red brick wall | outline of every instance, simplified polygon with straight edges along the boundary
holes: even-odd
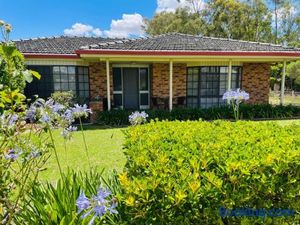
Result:
[[[151,93],[152,97],[169,97],[169,64],[167,63],[154,63],[152,67],[152,88]],[[181,63],[181,64],[177,63],[173,65],[173,97],[187,96],[186,95],[186,64]]]
[[[92,100],[99,96],[101,99],[105,98],[107,98],[107,92],[106,71],[106,63],[104,62],[94,62],[89,64],[89,71],[90,91],[90,96]],[[91,102],[90,107],[93,111],[102,111],[103,109],[102,99],[101,102],[93,101]],[[110,66],[110,77],[111,97],[112,100],[112,90],[113,92],[112,84],[113,86],[112,79],[112,69]]]
[[[268,103],[269,101],[269,88],[270,68],[270,64],[266,63],[244,63],[243,66],[242,85],[242,89],[249,93],[250,97],[250,99],[246,102],[251,103]]]

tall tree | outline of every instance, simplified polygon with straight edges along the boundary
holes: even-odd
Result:
[[[210,36],[221,37],[254,41],[269,41],[271,36],[271,15],[265,3],[261,0],[244,1],[228,0],[208,0],[207,7],[204,13],[206,23],[207,27],[206,31],[206,35]]]
[[[153,35],[157,35],[166,33],[175,32],[190,34],[197,35],[203,33],[204,23],[199,14],[189,12],[186,8],[176,9],[176,12],[163,12],[156,14],[153,18],[149,20],[145,20],[146,26],[145,30],[148,34]]]
[[[278,34],[278,43],[295,46],[300,40],[300,14],[297,10],[296,6],[294,6],[290,0],[286,0],[282,5],[279,11],[280,13],[278,24],[278,29],[279,27]]]
[[[278,11],[281,6],[284,2],[284,0],[271,0],[272,5],[273,3],[274,9],[273,7],[274,17],[274,23],[275,27],[274,36],[274,41],[277,45],[278,39]]]

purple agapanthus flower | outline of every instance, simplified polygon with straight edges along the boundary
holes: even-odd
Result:
[[[131,124],[132,125],[139,125],[145,123],[147,120],[148,115],[147,113],[143,111],[141,112],[136,111],[132,113],[129,117],[129,121]]]
[[[107,198],[111,195],[112,195],[111,191],[107,188],[105,189],[101,187],[97,190],[97,195],[92,197],[93,198],[89,199],[85,196],[83,192],[80,193],[80,195],[77,200],[76,203],[78,209],[78,213],[80,213],[85,210],[85,213],[80,217],[84,218],[89,217],[87,216],[92,215],[92,217],[88,224],[92,225],[97,217],[101,218],[107,214],[108,211],[111,214],[116,214],[118,213],[116,209],[117,205],[116,202],[113,202]]]
[[[239,89],[235,90],[230,90],[224,93],[223,98],[223,100],[228,100],[233,101],[231,100],[237,101],[248,100],[249,98],[249,94],[246,92]]]
[[[91,109],[87,108],[87,105],[85,104],[81,106],[82,105],[77,104],[76,103],[72,109],[73,114],[74,118],[88,117],[89,114],[93,114],[92,113]]]
[[[108,209],[111,215],[112,214],[118,214],[118,213],[117,209],[116,211],[117,203],[113,202],[109,208]]]
[[[16,114],[12,114],[14,115],[10,116],[8,123],[8,126],[15,126],[16,123],[19,118],[20,117]]]
[[[70,123],[74,122],[74,118],[72,110],[68,109],[62,114],[64,115],[61,116],[63,120],[68,121],[66,122]]]
[[[36,120],[37,112],[37,108],[33,105],[32,105],[26,110],[25,114],[25,118],[29,120],[30,122],[34,122]]]
[[[45,113],[41,116],[40,121],[44,123],[49,123],[50,121],[50,116],[49,118],[48,114]]]
[[[85,196],[84,192],[81,191],[79,196],[76,201],[76,205],[78,209],[78,213],[80,213],[84,210],[88,209],[89,208],[91,204],[88,198]]]
[[[21,151],[14,149],[10,149],[5,156],[6,159],[9,160],[14,161],[18,159],[19,155],[23,154],[22,153]]]

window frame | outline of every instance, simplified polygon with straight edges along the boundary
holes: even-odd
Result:
[[[221,73],[221,67],[226,67],[228,72],[228,65],[222,65],[220,66],[195,66],[187,67],[186,77],[186,100],[187,98],[186,105],[187,107],[196,108],[207,108],[216,106],[220,106],[227,103],[221,100],[222,96],[220,88],[221,84],[221,77],[225,73]],[[237,75],[236,78],[235,83],[238,88],[242,87],[242,82],[243,66],[232,66],[232,68],[238,68],[238,73],[234,73]],[[197,96],[193,95],[189,95],[190,91],[189,90],[189,83],[192,83],[197,82],[198,89]],[[201,87],[204,77],[206,75],[206,87],[204,90],[208,91],[209,89],[212,95],[205,94],[201,93]],[[213,78],[208,82],[212,84],[212,88],[208,88],[208,84],[207,79],[210,76],[214,76],[217,75],[218,80],[216,88],[213,83],[215,83],[214,78]],[[228,86],[228,73],[227,71],[225,82],[225,91],[227,91]],[[198,69],[197,74],[189,73],[190,69],[191,70]],[[192,102],[188,99],[197,99],[197,103]],[[202,72],[202,68],[208,68],[206,72]],[[194,81],[194,76],[197,75],[198,77],[197,81]],[[201,99],[206,99],[204,105],[201,100]],[[191,75],[193,77],[192,81],[189,81]],[[217,102],[213,102],[215,98],[218,98]],[[218,94],[213,94],[216,89]],[[215,73],[212,68],[215,68]],[[231,77],[231,83],[233,80]],[[209,98],[212,101],[208,101]],[[218,103],[215,106],[214,103]]]

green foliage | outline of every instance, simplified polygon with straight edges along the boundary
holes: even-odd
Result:
[[[51,98],[56,102],[65,106],[66,107],[70,107],[74,105],[74,95],[72,91],[65,91],[63,92],[55,92],[51,94]]]
[[[168,33],[173,32],[183,33],[195,35],[200,34],[204,32],[204,23],[203,19],[200,18],[198,14],[193,13],[189,13],[186,9],[179,9],[175,11],[177,12],[162,12],[155,15],[153,19],[148,20],[144,21],[146,22],[146,32],[151,35],[156,35]]]
[[[226,0],[209,0],[207,4],[208,6],[204,13],[207,23],[206,35],[217,37],[231,38],[236,39],[252,41],[271,41],[272,32],[271,31],[271,15],[265,3],[261,0],[257,0],[249,2],[244,1]]]
[[[126,140],[124,146],[127,163],[123,174],[120,174],[119,179],[125,193],[122,200],[127,207],[125,212],[131,216],[128,224],[228,224],[232,225],[239,224],[293,224],[300,219],[299,211],[300,207],[299,191],[300,187],[300,126],[292,125],[282,127],[275,123],[271,122],[262,123],[241,121],[237,122],[216,121],[212,122],[182,122],[178,121],[168,122],[152,122],[142,126],[130,127],[126,133]],[[293,209],[297,212],[295,217],[262,218],[252,217],[231,217],[221,218],[218,211],[221,206],[228,208],[241,208],[245,207],[266,209],[279,208],[288,208]]]
[[[157,119],[160,120],[170,120],[168,121],[179,120],[185,121],[188,120],[197,120],[201,119],[205,120],[228,119],[230,120],[235,119],[234,115],[230,106],[222,106],[224,107],[209,108],[205,109],[195,108],[175,108],[170,112],[167,110],[144,110],[149,116],[147,119],[148,121]],[[252,105],[240,104],[240,118],[243,119],[276,119],[285,118],[300,117],[300,111],[299,107],[289,105],[287,106],[274,106],[267,104],[262,104]],[[122,110],[114,110],[110,111],[97,112],[97,122],[101,124],[117,126],[124,125],[129,125],[129,121],[128,118],[132,111]]]
[[[300,61],[298,61],[290,63],[287,67],[287,76],[296,84],[300,85]]]
[[[63,176],[63,179],[60,178],[56,184],[50,182],[42,183],[33,183],[31,189],[23,203],[21,212],[16,216],[16,225],[30,224],[53,225],[62,224],[60,225],[79,224],[88,224],[90,218],[82,219],[76,207],[76,201],[79,196],[81,190],[88,196],[96,195],[98,189],[101,185],[106,186],[115,194],[120,191],[118,190],[119,184],[114,173],[110,178],[106,180],[102,177],[102,173],[98,173],[92,169],[90,172],[78,172],[70,171]],[[117,224],[113,222],[119,217],[114,215],[106,218],[106,224]],[[103,224],[103,221],[96,221],[96,224]]]
[[[29,70],[25,70],[24,58],[20,51],[16,48],[15,44],[9,41],[9,34],[11,31],[11,26],[3,21],[0,21],[0,30],[2,31],[4,42],[0,42],[0,84],[4,87],[1,89],[6,89],[14,91],[15,90],[19,90],[21,93],[25,87],[26,82],[31,82],[34,76],[40,79],[40,75],[36,72]]]

